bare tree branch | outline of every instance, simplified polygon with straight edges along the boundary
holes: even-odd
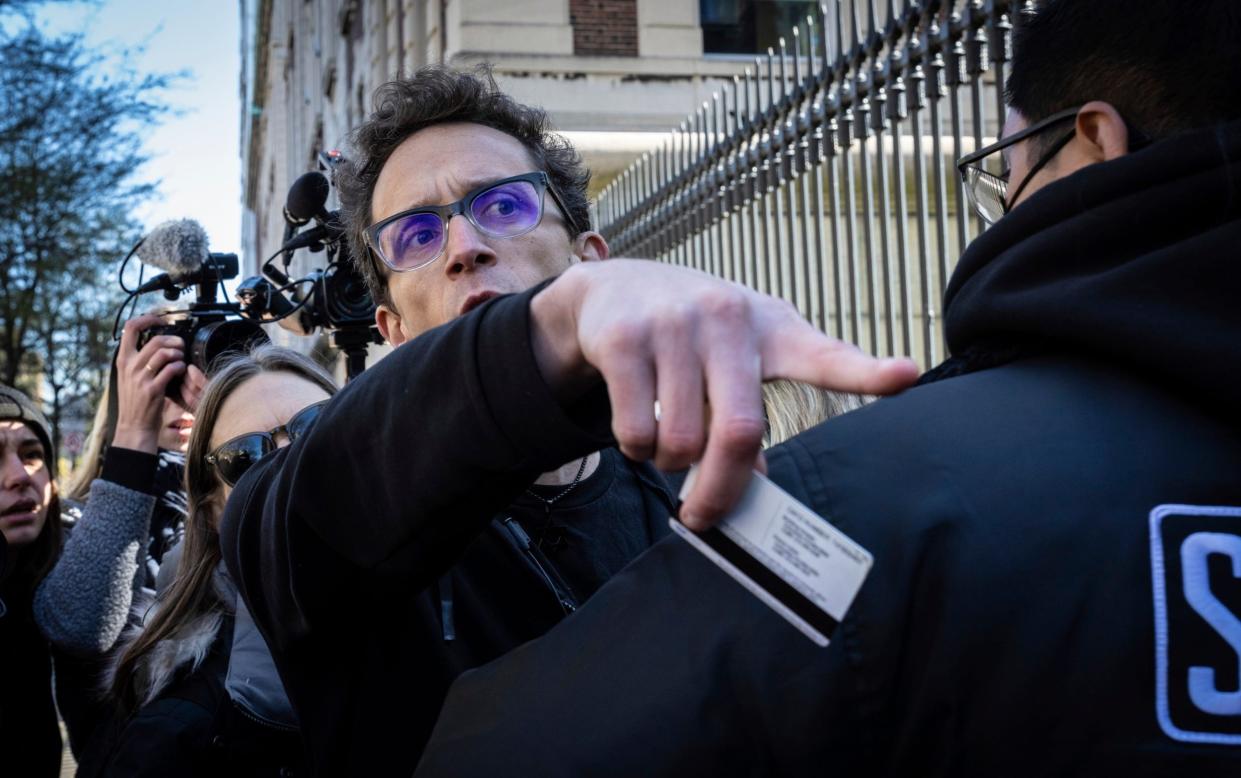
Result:
[[[0,166],[5,182],[0,194],[0,308],[0,381],[44,395],[57,439],[64,413],[96,394],[110,359],[109,324],[120,297],[115,278],[117,263],[140,234],[132,211],[155,192],[154,184],[134,177],[147,160],[142,136],[169,112],[161,93],[177,76],[140,74],[123,58],[118,64],[87,48],[79,35],[48,37],[32,24],[0,40]],[[0,1],[0,15],[28,8],[29,4]]]

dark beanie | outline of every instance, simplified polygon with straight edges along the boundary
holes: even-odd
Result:
[[[49,433],[49,425],[45,417],[35,404],[23,393],[11,387],[0,385],[0,420],[20,420],[33,430],[40,439],[44,447],[48,463],[55,462],[54,454]]]

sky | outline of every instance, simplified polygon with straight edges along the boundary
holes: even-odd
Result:
[[[160,180],[159,194],[135,213],[148,230],[166,220],[189,217],[198,220],[207,231],[211,251],[241,253],[241,167],[239,154],[240,56],[239,3],[235,0],[165,0],[159,3],[136,0],[105,0],[93,3],[50,3],[36,10],[37,23],[48,33],[84,32],[88,45],[145,47],[133,60],[141,72],[188,72],[189,76],[164,95],[177,112],[150,133],[146,148],[152,159],[138,177],[143,180]]]

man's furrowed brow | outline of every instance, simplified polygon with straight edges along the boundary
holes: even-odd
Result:
[[[407,205],[404,210],[414,210],[424,208],[433,208],[448,205],[476,190],[496,181],[502,180],[508,176],[483,175],[462,180],[460,197],[449,202],[417,202]]]

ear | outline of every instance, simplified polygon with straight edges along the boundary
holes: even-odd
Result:
[[[1077,115],[1076,122],[1076,136],[1083,143],[1082,152],[1092,162],[1100,162],[1113,160],[1127,154],[1129,150],[1128,128],[1122,116],[1111,104],[1101,101],[1091,101],[1082,106]]]
[[[377,306],[375,315],[377,327],[385,340],[394,347],[399,346],[409,339],[408,334],[405,332],[400,314],[393,308],[384,303]]]
[[[586,231],[577,236],[572,242],[572,253],[580,261],[600,261],[608,259],[610,255],[609,248],[604,238],[596,231]]]

